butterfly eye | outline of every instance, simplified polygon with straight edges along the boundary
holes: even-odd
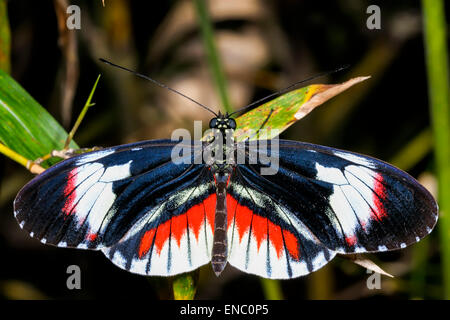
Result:
[[[228,121],[229,128],[234,130],[235,128],[236,130],[236,122],[235,120],[230,118]]]
[[[217,125],[217,118],[213,118],[210,120],[209,127],[210,129],[211,127],[211,129],[216,127]]]

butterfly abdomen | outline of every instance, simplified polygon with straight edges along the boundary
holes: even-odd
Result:
[[[214,228],[214,232],[211,263],[213,270],[218,277],[225,267],[227,263],[228,240],[227,239],[227,207],[226,200],[227,196],[226,192],[227,182],[229,177],[228,173],[219,172],[215,174],[216,190],[216,206]]]

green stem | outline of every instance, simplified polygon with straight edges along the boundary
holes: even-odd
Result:
[[[94,105],[91,102],[98,83],[101,76],[102,75],[98,75],[98,76],[95,83],[85,104],[72,129],[68,135],[68,136],[65,142],[64,149],[67,149],[77,130],[89,108]]]
[[[218,51],[217,51],[212,27],[207,6],[204,0],[193,0],[196,8],[198,20],[201,30],[203,40],[209,65],[221,99],[223,107],[227,113],[231,113],[232,109],[227,92],[227,85]]]
[[[280,281],[276,280],[268,279],[261,278],[261,283],[263,290],[264,295],[266,300],[283,300],[283,295],[280,284]]]
[[[447,43],[445,13],[443,0],[422,0],[423,15],[424,23],[424,35],[428,80],[429,100],[433,129],[435,157],[437,173],[440,211],[440,219],[439,223],[444,294],[444,299],[450,299],[450,182],[450,103]]]
[[[27,164],[29,160],[9,148],[1,143],[0,144],[0,153],[15,161],[25,167],[27,167]]]

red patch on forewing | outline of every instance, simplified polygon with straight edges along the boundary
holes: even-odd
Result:
[[[284,245],[286,245],[287,250],[291,257],[298,260],[300,254],[299,253],[298,239],[288,230],[282,230],[280,226],[275,224],[266,218],[265,218],[253,213],[253,211],[247,207],[239,204],[232,196],[227,195],[228,221],[228,229],[230,226],[233,220],[239,236],[240,243],[245,233],[249,231],[251,225],[253,238],[256,242],[258,251],[263,241],[269,239],[272,246],[275,250],[278,258],[281,258]]]
[[[70,215],[74,213],[73,209],[75,205],[76,196],[76,192],[75,188],[76,186],[77,168],[74,168],[69,172],[67,182],[64,188],[63,194],[64,192],[65,202],[62,211],[65,217]]]
[[[353,246],[356,244],[357,240],[356,236],[354,235],[350,236],[347,236],[345,239],[346,243],[347,241],[348,246],[352,247]]]
[[[372,214],[376,220],[381,220],[387,216],[387,213],[382,200],[386,200],[386,190],[383,184],[383,175],[378,173],[375,177],[374,180],[374,189],[373,202],[375,207],[375,211]]]
[[[183,214],[173,217],[161,224],[156,228],[146,231],[140,242],[139,251],[139,257],[142,258],[150,249],[154,242],[156,253],[159,254],[171,235],[176,241],[178,247],[180,247],[182,238],[187,231],[187,227],[189,227],[198,242],[201,227],[205,222],[205,215],[206,217],[206,222],[214,233],[214,222],[216,198],[216,194],[212,194],[201,203],[193,206]]]

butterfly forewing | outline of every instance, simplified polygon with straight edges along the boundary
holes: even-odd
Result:
[[[60,246],[87,248],[99,248],[112,245],[118,241],[138,219],[163,199],[176,192],[180,185],[188,185],[193,175],[201,169],[198,165],[194,170],[189,170],[192,166],[188,160],[186,164],[174,164],[171,160],[171,152],[176,142],[168,140],[159,140],[120,146],[84,154],[59,163],[34,179],[20,191],[14,203],[16,218],[23,229],[43,242]],[[193,151],[188,157],[195,157]]]
[[[280,167],[277,175],[259,175],[259,165],[239,166],[238,170],[247,184],[261,192],[269,194],[275,202],[287,208],[298,219],[302,221],[316,236],[328,248],[340,253],[379,251],[401,248],[418,241],[429,233],[434,226],[438,218],[436,202],[427,190],[406,173],[384,162],[357,154],[309,144],[290,141],[280,141],[279,157]]]

